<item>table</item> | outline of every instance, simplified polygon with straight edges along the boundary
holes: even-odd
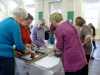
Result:
[[[16,58],[16,73],[14,74],[19,75],[64,75],[63,67],[61,61],[59,60],[61,59],[54,56],[47,56],[33,63],[29,64],[26,63],[22,60],[18,58]]]

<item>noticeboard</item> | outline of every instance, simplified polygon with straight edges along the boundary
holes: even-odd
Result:
[[[67,14],[67,19],[72,22],[73,22],[74,18],[74,11],[68,11]]]
[[[41,20],[43,19],[43,12],[41,11],[39,12],[38,13],[38,19]]]

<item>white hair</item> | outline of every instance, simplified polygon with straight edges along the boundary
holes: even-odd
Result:
[[[21,18],[25,19],[29,16],[28,15],[27,11],[23,8],[15,8],[12,13],[12,15],[14,18],[19,17],[23,17]]]

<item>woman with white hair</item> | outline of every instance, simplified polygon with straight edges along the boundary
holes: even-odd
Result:
[[[5,19],[1,22],[0,23],[0,75],[13,75],[15,74],[14,69],[15,64],[14,61],[14,57],[15,57],[13,49],[13,45],[17,46],[16,47],[16,50],[23,53],[29,53],[30,51],[31,50],[26,50],[26,49],[22,41],[21,33],[20,30],[20,26],[18,25],[27,23],[26,21],[28,13],[27,15],[27,12],[22,8],[18,8],[14,10],[13,13],[13,17],[9,17]]]

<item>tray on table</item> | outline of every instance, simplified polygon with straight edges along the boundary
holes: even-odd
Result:
[[[49,55],[50,53],[51,55],[52,49],[48,48],[44,49],[46,50],[41,50],[41,49],[34,52],[38,55],[38,56],[30,60],[25,59],[23,58],[19,58],[25,61],[27,63],[33,63]]]

